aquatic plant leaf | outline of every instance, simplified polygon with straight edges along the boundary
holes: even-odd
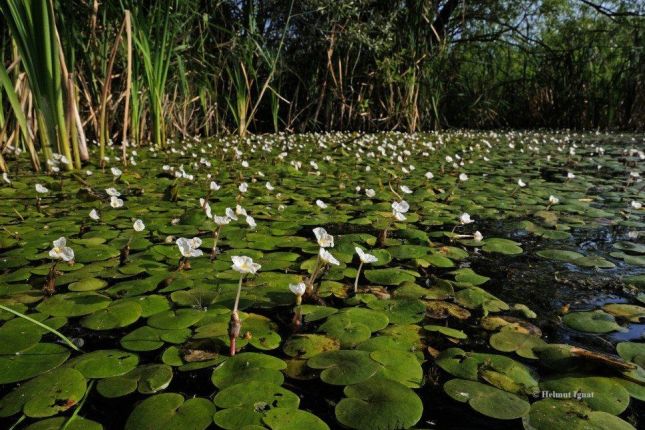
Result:
[[[99,350],[83,354],[70,360],[66,365],[79,371],[88,379],[99,379],[122,375],[127,373],[136,367],[139,361],[139,357],[135,354],[119,350]]]
[[[578,395],[581,401],[587,404],[592,410],[606,412],[614,415],[618,415],[625,411],[629,404],[629,392],[621,385],[612,378],[591,376],[579,377],[570,376],[545,380],[540,383],[541,390],[562,393],[569,393],[572,397]],[[575,401],[579,399],[574,397]]]
[[[585,403],[574,400],[566,400],[544,399],[532,404],[529,412],[523,419],[524,428],[534,430],[581,430],[592,429],[615,430],[636,430],[629,423],[611,414],[604,412],[591,410]]]
[[[151,364],[138,367],[122,375],[101,379],[96,386],[97,390],[103,397],[110,398],[122,397],[136,391],[142,394],[153,394],[168,387],[173,377],[173,373],[170,366],[163,364]]]
[[[179,430],[205,430],[212,422],[212,416],[215,411],[215,407],[211,401],[198,397],[185,400],[181,394],[173,393],[162,393],[147,398],[137,405],[128,418],[124,430],[151,430],[156,429]]]
[[[479,382],[461,379],[452,379],[444,384],[443,388],[446,393],[455,400],[469,404],[473,409],[482,414],[494,418],[504,420],[509,420],[519,418],[529,412],[530,404],[524,399],[517,395]]]
[[[381,367],[376,361],[370,358],[370,353],[365,351],[351,350],[339,350],[337,351],[330,351],[319,354],[308,360],[307,364],[310,368],[322,370],[321,375],[321,380],[326,383],[334,385],[346,385],[355,384],[367,380],[377,372]]]
[[[608,333],[614,331],[627,331],[616,322],[614,316],[600,310],[594,310],[596,311],[578,312],[574,312],[564,315],[563,320],[565,324],[569,327],[582,332],[595,333]]]
[[[21,412],[25,415],[32,418],[41,418],[56,415],[69,409],[78,403],[84,396],[86,389],[86,378],[76,370],[68,368],[59,368],[43,374],[21,385],[0,399],[0,417],[7,417]]]
[[[39,343],[34,346],[26,350],[19,353],[0,354],[0,384],[6,384],[25,380],[46,372],[59,366],[66,361],[70,355],[70,351],[61,345],[48,343]]]
[[[281,370],[286,369],[287,365],[283,360],[264,354],[249,352],[244,352],[229,358],[216,368],[214,370],[211,377],[211,381],[217,388],[222,389],[235,384],[252,381],[265,382],[281,385],[284,380]]]
[[[345,387],[344,391],[345,397],[336,406],[335,411],[336,417],[340,423],[349,428],[359,430],[395,430],[409,428],[413,426],[421,419],[423,408],[421,400],[411,389],[397,382],[379,377],[374,377],[364,382]]]

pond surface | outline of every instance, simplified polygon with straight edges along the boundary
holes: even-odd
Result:
[[[140,149],[129,154],[127,167],[118,160],[121,148],[112,148],[105,166],[87,165],[86,171],[65,173],[59,156],[51,161],[61,172],[33,176],[23,162],[14,163],[0,190],[0,427],[22,429],[334,429],[471,429],[638,428],[643,425],[645,392],[645,278],[643,136],[528,132],[456,132],[439,134],[375,134],[278,135],[171,143],[163,150]],[[239,286],[239,331],[232,358],[229,324]],[[250,256],[260,269],[232,260],[234,256]]]

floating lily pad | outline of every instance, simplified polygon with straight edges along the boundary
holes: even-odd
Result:
[[[532,405],[528,414],[523,419],[525,428],[540,430],[584,430],[591,429],[614,430],[634,430],[634,427],[625,421],[611,414],[604,412],[591,410],[585,403],[574,400],[563,400],[545,399],[537,402]]]
[[[564,377],[555,379],[551,379],[541,382],[540,386],[542,390],[550,391],[560,393],[567,393],[570,397],[585,403],[594,411],[601,411],[616,415],[620,414],[629,406],[629,392],[621,385],[612,378],[588,376],[586,377]]]
[[[216,406],[220,408],[232,408],[249,406],[254,407],[260,404],[265,404],[272,408],[276,407],[289,408],[298,408],[301,399],[294,393],[275,384],[269,382],[255,381],[249,381],[249,382],[232,385],[217,393],[213,400]]]
[[[448,327],[436,325],[425,325],[424,328],[427,331],[433,332],[437,332],[449,337],[456,339],[467,339],[467,336],[463,331]]]
[[[504,329],[499,332],[492,335],[489,341],[492,347],[499,351],[506,352],[516,352],[519,356],[530,359],[536,359],[538,358],[533,351],[534,347],[544,346],[546,343],[538,336],[507,329]]]
[[[645,307],[640,306],[636,305],[622,304],[605,304],[602,309],[606,312],[618,318],[624,319],[633,322],[638,323],[641,319],[645,318]]]
[[[109,330],[128,326],[136,322],[141,315],[142,311],[141,306],[137,303],[132,301],[130,302],[123,302],[111,305],[105,308],[84,317],[80,322],[82,326],[94,330]]]
[[[86,315],[108,307],[111,301],[110,298],[100,294],[91,292],[58,294],[44,301],[38,305],[36,309],[40,312],[53,316],[76,317]]]
[[[340,349],[340,343],[336,340],[325,336],[312,334],[304,334],[300,335],[295,335],[287,340],[283,348],[284,352],[289,356],[306,359],[310,358],[323,352]]]
[[[103,430],[103,426],[98,422],[81,417],[75,416],[74,418],[62,417],[49,418],[47,419],[38,421],[28,426],[25,430]]]
[[[391,268],[386,269],[380,269],[364,270],[365,277],[371,282],[382,285],[399,285],[405,282],[414,282],[415,276],[408,271],[403,269]]]
[[[478,382],[461,379],[453,379],[444,384],[444,391],[451,397],[459,402],[468,403],[473,409],[482,414],[496,419],[509,420],[519,418],[528,413],[531,405],[524,399],[514,394]]]
[[[125,426],[125,430],[154,430],[158,429],[179,430],[205,430],[212,422],[212,416],[215,411],[215,406],[209,400],[197,397],[186,400],[181,394],[173,393],[156,394],[147,398],[142,402],[138,404],[128,418]]]
[[[321,419],[310,413],[305,411],[296,409],[279,407],[269,410],[262,420],[263,423],[273,430],[298,430],[302,429],[319,430],[329,430],[329,427]]]
[[[77,357],[69,361],[66,365],[81,372],[87,379],[96,379],[105,378],[122,375],[127,373],[136,367],[139,361],[138,356],[132,353],[118,350],[97,350]]]
[[[579,331],[591,333],[608,333],[614,331],[625,331],[625,329],[618,324],[613,316],[605,312],[598,310],[594,311],[582,312],[574,312],[566,314],[563,318],[564,323],[569,327]]]
[[[370,430],[374,429],[391,430],[404,429],[412,427],[421,419],[423,408],[421,400],[411,389],[397,382],[376,377],[362,383],[348,386],[344,389],[345,397],[335,406],[336,417],[340,423],[349,428],[359,430]]]
[[[370,358],[383,366],[379,374],[386,378],[397,381],[406,386],[412,388],[421,388],[423,377],[423,371],[416,355],[410,352],[395,350],[377,350],[370,353]]]
[[[47,343],[40,343],[19,353],[0,354],[0,384],[5,384],[22,381],[48,371],[57,367],[64,363],[70,355],[70,351],[66,348],[60,345]]]
[[[163,364],[151,364],[138,367],[123,375],[106,378],[99,381],[96,388],[99,393],[104,397],[110,398],[121,397],[136,391],[142,394],[153,394],[166,388],[171,382],[173,374],[171,367]]]
[[[28,417],[39,418],[52,416],[65,411],[77,404],[85,394],[86,388],[86,381],[83,375],[76,370],[68,368],[59,368],[39,376],[16,388],[0,400],[0,417],[7,417],[21,412]]]
[[[286,367],[286,363],[279,359],[265,354],[246,352],[235,355],[235,356],[228,359],[214,370],[212,375],[211,380],[216,387],[222,389],[235,384],[252,381],[265,382],[281,385],[284,380],[282,372]]]
[[[369,352],[353,350],[339,350],[326,352],[316,355],[307,362],[308,366],[315,369],[321,369],[321,380],[326,383],[334,385],[347,385],[354,384],[365,381],[376,373],[382,367],[375,360],[371,359]]]

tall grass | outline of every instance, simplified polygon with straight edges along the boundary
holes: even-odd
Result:
[[[168,0],[157,3],[150,16],[145,16],[143,9],[132,16],[133,34],[133,39],[143,66],[144,74],[152,119],[153,143],[159,148],[164,147],[166,140],[166,125],[164,113],[165,90],[170,66],[175,48],[174,39],[177,25],[171,23],[171,13],[177,11],[178,5],[178,0]]]
[[[65,166],[68,171],[74,168],[73,161],[79,169],[81,164],[77,157],[72,157],[65,106],[69,101],[63,91],[64,83],[62,78],[60,49],[52,0],[5,0],[0,3],[0,9],[10,30],[20,56],[22,66],[25,72],[38,109],[37,118],[41,144],[45,158],[49,160],[54,149],[64,155],[69,161]]]

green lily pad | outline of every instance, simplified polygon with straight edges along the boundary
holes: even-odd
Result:
[[[504,420],[509,420],[519,418],[528,413],[530,409],[530,404],[524,399],[516,395],[488,385],[474,381],[459,379],[454,379],[445,383],[443,388],[446,393],[455,400],[460,402],[467,403],[475,410],[480,413],[489,417]]]
[[[462,331],[448,327],[436,325],[425,325],[424,328],[427,331],[433,332],[437,332],[449,337],[456,339],[467,339],[468,336]]]
[[[40,343],[20,353],[0,354],[0,384],[6,384],[25,380],[46,372],[59,366],[66,361],[70,354],[69,350],[61,345],[48,343]]]
[[[410,352],[395,350],[377,350],[370,353],[370,358],[383,366],[379,374],[388,379],[394,380],[410,388],[421,388],[423,377],[423,371],[416,355]]]
[[[371,359],[370,352],[354,350],[340,350],[325,352],[317,355],[310,359],[307,364],[310,368],[317,369],[322,369],[321,376],[321,380],[326,383],[334,385],[347,385],[359,383],[368,379],[376,373],[381,367],[375,360]]]
[[[564,323],[569,327],[582,332],[593,333],[608,333],[614,331],[627,331],[618,324],[613,316],[600,310],[595,311],[579,312],[574,312],[566,314],[563,318]]]
[[[179,309],[177,310],[170,310],[158,313],[152,316],[148,319],[148,325],[154,328],[164,329],[166,330],[187,328],[193,325],[199,321],[205,316],[204,312],[194,309]]]
[[[399,285],[405,282],[414,282],[415,276],[408,271],[403,269],[391,268],[379,269],[365,270],[364,274],[367,279],[371,282],[382,285]]]
[[[173,375],[172,368],[164,364],[150,364],[137,367],[123,375],[106,378],[99,381],[97,385],[97,390],[103,397],[110,398],[122,397],[136,391],[142,394],[153,394],[166,388],[171,382]]]
[[[117,350],[97,350],[74,358],[67,363],[67,366],[75,369],[79,371],[88,379],[99,379],[122,375],[127,373],[136,367],[139,361],[138,356],[128,352]]]
[[[263,381],[250,381],[248,382],[232,385],[217,393],[213,400],[216,406],[220,408],[257,407],[261,404],[267,405],[272,408],[278,407],[287,408],[298,408],[301,399],[294,393],[275,384]]]
[[[80,324],[84,327],[94,330],[109,330],[126,327],[136,322],[141,315],[142,311],[141,306],[133,301],[113,304],[105,308],[86,316],[81,320]]]
[[[423,404],[417,395],[409,388],[395,381],[375,377],[361,383],[345,387],[344,391],[345,397],[335,406],[336,417],[341,424],[349,428],[359,430],[370,430],[374,429],[391,430],[404,429],[412,427],[422,418]]]
[[[286,354],[291,357],[306,359],[310,358],[323,352],[340,349],[340,343],[336,340],[325,336],[313,334],[303,334],[301,335],[295,335],[289,338],[285,343],[283,349]]]
[[[124,430],[154,430],[158,429],[175,430],[205,430],[212,422],[212,416],[215,411],[215,406],[209,400],[197,397],[186,400],[181,394],[173,393],[164,393],[149,397],[137,405],[128,418]]]
[[[421,300],[411,299],[391,299],[387,300],[379,300],[368,303],[369,308],[383,312],[388,318],[390,323],[395,324],[412,324],[420,321],[425,317],[426,306]]]
[[[105,308],[109,306],[111,302],[110,298],[100,294],[91,292],[83,292],[75,293],[58,294],[40,303],[36,309],[40,312],[53,316],[72,317],[84,316]]]
[[[525,428],[539,430],[585,430],[589,429],[616,430],[636,430],[629,423],[611,414],[604,412],[591,410],[585,403],[574,400],[563,400],[545,399],[532,404],[529,413],[523,419]]]
[[[38,421],[28,426],[25,430],[103,430],[103,426],[99,423],[76,415],[74,418],[62,417],[49,418],[47,419]]]
[[[523,253],[523,249],[519,246],[520,244],[514,241],[508,239],[498,238],[490,238],[483,241],[482,249],[486,252],[503,254],[504,255],[515,255]]]
[[[560,393],[567,393],[576,400],[579,400],[585,403],[594,411],[602,411],[615,415],[619,415],[628,407],[630,395],[626,389],[612,378],[588,376],[589,377],[575,377],[563,377],[555,379],[551,379],[541,382],[540,386],[543,391],[550,391]]]
[[[267,412],[262,421],[266,425],[272,430],[298,430],[302,429],[319,430],[329,430],[329,427],[321,419],[306,411],[290,408],[277,407],[272,409]]]
[[[229,358],[214,370],[211,379],[212,383],[218,388],[223,389],[229,386],[244,382],[256,381],[273,383],[280,386],[284,381],[284,377],[281,371],[287,367],[286,363],[282,360],[268,355],[259,353],[246,352],[241,353]]]
[[[533,351],[533,347],[539,347],[547,344],[538,336],[507,329],[504,329],[499,332],[492,335],[489,340],[491,346],[499,351],[506,352],[514,352],[522,357],[530,359],[536,359],[538,358]]]
[[[80,372],[69,368],[59,368],[39,376],[16,388],[0,400],[0,417],[7,417],[22,412],[27,416],[33,418],[49,417],[65,411],[77,404],[84,396],[86,389],[86,380]]]
[[[620,357],[627,361],[633,362],[643,368],[645,368],[645,344],[641,343],[633,342],[621,342],[616,345],[616,350]]]

